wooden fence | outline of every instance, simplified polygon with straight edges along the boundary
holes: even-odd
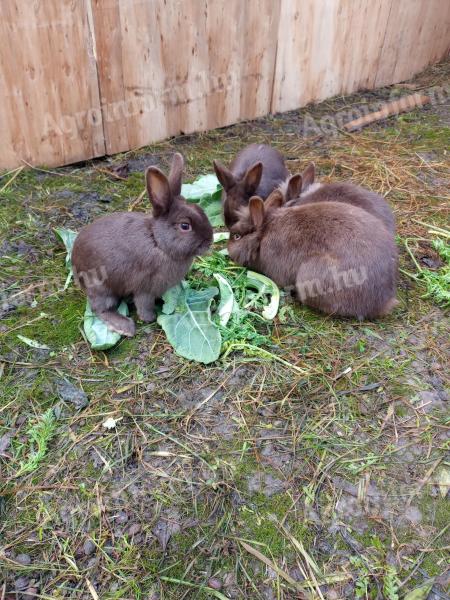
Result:
[[[404,80],[446,56],[450,47],[450,2],[446,0],[57,0],[0,0],[0,170],[28,163],[56,166],[139,147],[173,135],[210,129],[275,112],[288,111],[338,94],[373,88]]]

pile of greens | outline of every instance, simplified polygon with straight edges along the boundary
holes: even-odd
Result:
[[[406,238],[404,241],[405,247],[418,272],[417,275],[401,269],[401,271],[419,283],[423,283],[426,288],[425,298],[430,298],[437,304],[445,308],[450,308],[450,230],[433,225],[418,220],[414,222],[427,227],[428,234],[438,236],[437,239],[429,240],[423,237],[419,238]],[[410,247],[410,242],[418,242],[421,241],[431,241],[431,246],[437,253],[443,263],[436,269],[424,268],[419,263]]]
[[[422,269],[421,274],[421,278],[425,281],[427,289],[426,296],[433,298],[436,303],[446,308],[450,308],[450,244],[441,239],[432,240],[432,245],[441,258],[444,264],[438,271],[433,271],[429,269]]]
[[[224,224],[223,220],[221,202],[222,188],[218,180],[215,175],[206,175],[201,177],[191,184],[182,184],[181,195],[188,201],[198,204],[204,211],[213,227],[222,227]]]
[[[177,354],[189,359],[208,364],[218,359],[221,353],[229,350],[231,346],[252,348],[271,344],[269,336],[259,331],[277,314],[280,296],[277,286],[269,279],[257,273],[243,270],[243,274],[232,277],[217,272],[213,273],[218,286],[195,289],[192,285],[192,280],[184,281],[167,291],[163,296],[164,304],[157,320]],[[191,277],[195,271],[204,268],[206,263],[217,261],[218,253],[213,253],[211,257],[203,260],[203,265],[194,265]]]
[[[207,364],[216,361],[222,353],[228,353],[234,349],[243,349],[255,353],[263,346],[271,346],[268,324],[277,314],[281,295],[276,284],[263,275],[249,271],[232,263],[223,249],[196,260],[186,280],[166,292],[163,296],[163,304],[157,318],[175,352],[185,358]],[[221,188],[215,175],[207,175],[190,184],[183,185],[182,193],[188,201],[198,203],[205,211],[212,225],[216,227],[223,225],[221,207]],[[110,330],[104,322],[95,315],[87,301],[84,319],[84,330],[86,338],[94,350],[105,350],[114,346],[120,339],[120,335]],[[64,229],[54,230],[65,245],[67,252],[66,263],[69,273],[65,287],[69,285],[72,275],[71,255],[76,232]],[[227,239],[228,234],[220,232],[214,235],[215,243]],[[123,316],[128,316],[128,305],[123,301],[118,310]],[[266,350],[260,349],[263,354],[271,354]]]

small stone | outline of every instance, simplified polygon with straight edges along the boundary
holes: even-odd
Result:
[[[215,577],[211,577],[207,582],[209,587],[216,590],[220,590],[222,587],[222,582],[219,578]]]
[[[69,190],[63,190],[57,193],[58,198],[60,198],[64,199],[71,198],[74,194],[75,193]]]
[[[248,478],[248,488],[250,492],[262,492],[266,497],[270,497],[274,494],[279,493],[285,490],[286,486],[284,482],[274,477],[270,474],[267,474],[259,472]]]
[[[422,409],[425,413],[429,413],[435,409],[441,409],[445,408],[445,403],[441,398],[439,392],[433,391],[421,391],[418,395],[418,409]]]
[[[57,381],[57,389],[59,397],[64,401],[71,403],[79,410],[87,406],[89,402],[87,394],[82,390],[78,388],[69,382],[63,379]]]
[[[84,542],[83,547],[83,551],[85,556],[89,556],[93,554],[95,551],[96,547],[94,543],[91,539],[88,539]]]
[[[180,518],[177,512],[174,510],[160,518],[151,532],[153,533],[160,543],[163,550],[165,550],[170,539],[174,534],[178,533],[181,529],[180,522]]]
[[[15,589],[19,591],[24,590],[28,587],[29,583],[29,578],[28,578],[24,576],[19,576],[15,581]]]
[[[276,596],[274,591],[272,587],[270,586],[265,586],[262,591],[262,593],[264,600],[276,600]]]
[[[75,549],[74,553],[74,557],[77,561],[78,560],[84,557],[84,552],[82,547],[79,547]]]
[[[30,555],[24,553],[16,556],[15,561],[21,564],[22,565],[27,566],[31,564],[31,559]]]
[[[403,513],[403,517],[408,521],[413,524],[418,524],[422,521],[422,516],[421,512],[418,508],[413,506],[409,506]]]
[[[138,523],[134,523],[128,528],[127,533],[129,536],[133,536],[140,532],[141,528],[141,527]]]
[[[124,524],[128,522],[129,518],[126,512],[124,511],[120,511],[117,516],[116,518],[116,522],[119,524]]]
[[[90,559],[87,564],[87,569],[89,569],[97,566],[98,562],[98,558],[96,557],[94,557]]]
[[[298,567],[293,567],[291,570],[290,568],[288,572],[290,576],[290,577],[296,581],[300,582],[305,580],[305,578],[302,573]]]
[[[22,596],[22,600],[33,600],[37,597],[38,593],[38,588],[34,587],[28,587],[30,588],[26,589]]]
[[[13,436],[14,435],[10,432],[7,433],[0,437],[0,455],[4,454],[10,445],[11,440]]]

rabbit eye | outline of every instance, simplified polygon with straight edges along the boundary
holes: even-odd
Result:
[[[242,236],[239,234],[233,234],[233,239],[237,241],[237,240],[241,239]]]
[[[183,223],[179,223],[178,227],[179,225],[180,230],[187,232],[192,230],[192,227],[190,223],[186,222],[181,222]]]

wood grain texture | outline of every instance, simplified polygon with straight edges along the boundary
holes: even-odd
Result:
[[[0,153],[0,168],[8,168],[23,164],[23,160],[33,164],[62,165],[104,154],[105,149],[100,107],[97,74],[88,15],[88,0],[51,2],[15,0],[2,0],[0,10],[0,137],[2,141]]]
[[[375,83],[376,87],[387,85],[408,79],[428,66],[443,58],[450,50],[450,2],[439,0],[393,0],[379,62]]]
[[[111,153],[138,147],[176,134],[201,131],[234,123],[241,119],[254,118],[268,113],[270,108],[277,42],[279,0],[227,0],[154,0],[140,1],[130,0],[92,0],[99,62],[99,77],[104,118],[107,150]]]
[[[392,6],[392,0],[379,0],[375,2],[368,0],[353,0],[348,18],[350,22],[349,35],[343,46],[350,46],[351,52],[347,47],[343,60],[345,66],[340,93],[351,93],[358,89],[374,89],[380,59]]]
[[[366,0],[281,0],[281,10],[277,61],[272,108],[274,112],[289,110],[342,93],[349,93],[362,88],[373,88],[381,50],[391,7],[392,0],[380,0],[376,2]]]
[[[38,0],[0,0],[0,169],[15,167],[25,161],[35,164],[59,165],[140,147],[177,134],[208,130],[274,112],[290,110],[337,95],[382,86],[407,79],[450,52],[450,0],[240,0]]]
[[[339,94],[347,94],[362,89],[371,89],[405,80],[448,55],[450,44],[450,2],[433,0],[351,0],[281,0],[277,60],[272,107],[273,113],[289,110]]]

